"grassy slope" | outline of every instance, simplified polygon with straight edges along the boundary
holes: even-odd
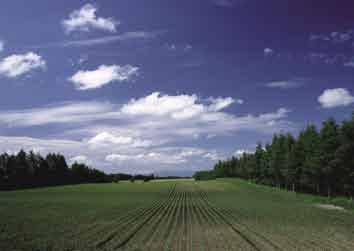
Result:
[[[137,183],[101,184],[70,186],[9,192],[0,192],[0,250],[86,250],[91,247],[109,246],[114,247],[115,243],[124,240],[124,236],[143,224],[146,216],[153,215],[150,221],[131,239],[141,248],[147,243],[157,244],[169,241],[180,250],[190,250],[186,247],[198,247],[207,243],[216,250],[218,246],[214,243],[226,241],[225,245],[234,246],[233,240],[245,238],[266,250],[287,249],[311,249],[319,246],[341,250],[354,250],[354,211],[336,211],[317,208],[312,205],[318,198],[311,196],[298,195],[266,187],[253,185],[236,179],[225,179],[221,180],[203,182],[183,181]],[[178,183],[175,194],[167,197],[174,183]],[[242,238],[233,234],[230,225],[242,233]],[[168,229],[170,236],[163,235]],[[155,207],[158,211],[150,210]]]

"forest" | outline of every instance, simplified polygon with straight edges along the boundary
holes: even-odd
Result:
[[[129,180],[131,181],[140,180],[149,181],[155,177],[152,175],[134,175],[118,173],[119,174],[107,174],[99,170],[90,167],[82,163],[78,163],[76,162],[69,166],[63,155],[59,154],[50,153],[44,157],[37,153],[31,152],[27,153],[22,150],[15,154],[9,154],[5,153],[0,155],[0,190],[10,190],[26,188],[43,187],[50,186],[74,184],[90,183],[118,182],[121,180]]]
[[[297,137],[294,136],[290,133],[282,133],[273,135],[272,141],[264,145],[258,143],[254,153],[245,153],[241,156],[220,161],[215,165],[213,170],[196,172],[193,177],[198,180],[204,180],[225,177],[236,177],[248,180],[255,183],[277,187],[293,191],[309,193],[328,196],[347,196],[352,198],[354,194],[354,112],[351,119],[338,124],[335,119],[331,118],[323,122],[320,129],[311,124],[301,131]]]

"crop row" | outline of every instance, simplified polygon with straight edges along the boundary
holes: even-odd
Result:
[[[284,231],[274,228],[271,221],[265,217],[250,215],[247,207],[239,206],[235,203],[244,203],[240,201],[227,200],[225,194],[215,193],[196,183],[178,183],[172,185],[166,193],[162,193],[152,201],[150,197],[138,202],[135,198],[134,203],[119,207],[117,211],[110,215],[110,220],[106,222],[94,223],[82,229],[73,236],[73,240],[78,241],[76,247],[88,247],[84,250],[162,250],[185,251],[208,250],[330,250],[338,249],[345,250],[354,250],[354,244],[338,236],[331,238],[324,238],[319,233],[298,231],[301,227],[300,222],[297,226],[284,224]],[[132,209],[127,212],[127,208]]]
[[[245,220],[250,217],[249,213],[245,210],[241,210],[233,211],[231,206],[229,207],[224,204],[221,207],[217,202],[217,200],[211,201],[208,194],[201,190],[202,195],[201,196],[209,206],[211,208],[220,214],[222,218],[234,228],[251,241],[254,245],[262,250],[285,250],[283,249],[292,250],[334,250],[338,249],[343,250],[354,250],[354,244],[343,239],[334,233],[330,234],[330,238],[324,238],[318,232],[301,231],[300,221],[302,217],[298,217],[299,223],[294,229],[290,229],[284,221],[284,231],[272,231],[274,223],[271,222],[266,219],[260,219],[258,224],[251,224]],[[262,228],[257,227],[261,224]],[[293,215],[297,215],[295,211]]]
[[[125,245],[121,246],[122,249],[129,250],[191,250],[230,250],[234,249],[253,250],[258,250],[239,233],[233,230],[231,226],[220,216],[219,212],[216,212],[203,197],[203,195],[196,186],[187,187],[177,186],[175,193],[163,203],[163,205],[157,209],[155,214],[141,225]]]

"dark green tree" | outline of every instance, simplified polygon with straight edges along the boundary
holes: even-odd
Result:
[[[295,191],[307,192],[319,194],[327,194],[328,196],[339,195],[354,196],[354,112],[351,119],[343,122],[340,127],[333,118],[324,121],[319,132],[314,125],[310,125],[300,132],[297,138],[289,134],[275,134],[270,144],[265,144],[264,149],[261,143],[258,143],[254,153],[245,153],[241,156],[218,162],[212,171],[205,171],[196,173],[196,178],[205,177],[237,177],[255,182],[273,186],[281,187]]]

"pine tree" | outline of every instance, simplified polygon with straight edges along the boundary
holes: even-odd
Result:
[[[342,166],[338,165],[338,161],[335,161],[335,154],[337,150],[340,145],[339,130],[338,126],[335,120],[331,118],[325,121],[320,132],[320,148],[321,160],[320,162],[324,172],[324,176],[327,188],[327,193],[328,197],[330,197],[335,186],[336,179],[339,178],[341,171]]]

